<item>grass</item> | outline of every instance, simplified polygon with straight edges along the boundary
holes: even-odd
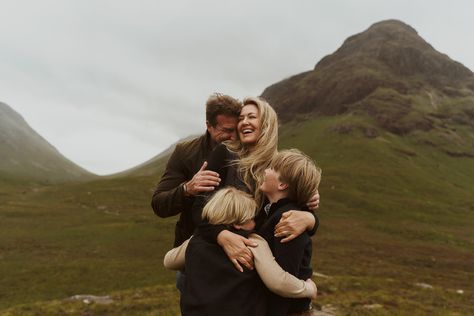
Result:
[[[65,315],[123,315],[140,316],[155,315],[172,316],[179,315],[179,299],[176,290],[172,285],[166,286],[158,286],[148,287],[132,290],[115,292],[108,296],[112,301],[106,304],[84,299],[74,300],[70,299],[54,300],[24,305],[20,305],[3,310],[1,315],[10,316],[18,315],[29,316],[44,316]]]
[[[0,290],[0,309],[16,304],[63,297],[84,293],[95,294],[106,293],[115,290],[169,283],[174,279],[173,273],[164,270],[161,263],[164,251],[172,245],[173,227],[173,219],[158,221],[148,205],[153,185],[151,179],[134,178],[125,180],[96,181],[91,183],[48,187],[31,187],[20,191],[10,187],[10,193],[2,196],[3,200],[0,207],[0,245],[1,249],[0,272],[2,279]]]
[[[314,240],[313,266],[317,272],[325,274],[330,278],[314,277],[319,287],[319,297],[315,303],[317,308],[334,307],[339,315],[459,315],[474,314],[474,287],[470,281],[474,278],[474,212],[474,198],[471,191],[474,186],[474,159],[467,157],[453,157],[445,153],[443,143],[426,144],[425,139],[432,140],[439,130],[413,134],[403,137],[377,129],[372,119],[359,115],[306,118],[285,125],[280,129],[281,148],[296,147],[311,155],[324,170],[321,188],[322,204],[319,211],[321,226]],[[120,178],[107,178],[91,182],[54,186],[40,186],[3,183],[0,195],[0,314],[11,315],[148,315],[176,315],[178,311],[178,297],[174,287],[174,273],[163,270],[161,262],[164,254],[172,244],[175,218],[157,219],[148,204],[158,176],[128,176]],[[116,303],[108,305],[86,304],[64,300],[77,294],[111,295]],[[366,128],[376,128],[379,134],[369,138],[363,133]],[[345,133],[334,127],[342,124],[356,126]],[[455,132],[469,134],[469,127],[462,126]],[[420,283],[430,284],[432,288],[420,288]]]

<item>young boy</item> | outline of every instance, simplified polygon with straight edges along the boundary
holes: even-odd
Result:
[[[181,269],[185,266],[186,274],[186,280],[181,299],[181,311],[184,316],[191,315],[206,315],[259,316],[267,314],[267,300],[266,291],[262,281],[268,289],[286,297],[316,297],[317,288],[311,280],[303,281],[282,270],[275,261],[266,241],[262,237],[251,233],[255,225],[254,220],[256,204],[253,198],[247,193],[229,187],[217,191],[205,206],[202,214],[203,218],[216,225],[223,224],[235,233],[243,234],[259,245],[252,249],[255,263],[255,270],[245,270],[241,272],[236,270],[221,247],[214,241],[205,238],[201,233],[199,227],[192,238],[187,240],[180,246],[169,251],[164,258],[164,266],[170,269]]]
[[[267,241],[278,264],[286,271],[301,279],[309,279],[312,275],[311,261],[312,245],[310,237],[306,232],[287,243],[282,243],[281,239],[274,236],[275,227],[285,211],[303,209],[313,192],[317,190],[321,177],[321,171],[309,157],[297,150],[293,149],[279,152],[273,160],[270,168],[266,169],[260,188],[270,202],[259,215],[257,219],[260,224],[258,232]],[[311,308],[309,299],[293,299],[285,298],[273,293],[268,293],[267,315],[302,315]]]

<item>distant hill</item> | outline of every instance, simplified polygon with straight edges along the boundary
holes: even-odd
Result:
[[[193,135],[184,138],[173,144],[163,151],[157,155],[146,161],[134,167],[118,173],[107,176],[107,178],[115,178],[127,176],[161,176],[161,175],[165,168],[170,155],[171,155],[175,148],[177,144],[183,141],[189,140],[193,138],[198,137],[198,135]]]
[[[6,104],[0,102],[0,180],[17,181],[30,181],[46,183],[83,180],[94,179],[95,175],[78,166],[66,158],[55,148],[31,128],[21,116]]]

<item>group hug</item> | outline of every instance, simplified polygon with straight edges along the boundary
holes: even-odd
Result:
[[[179,216],[175,229],[174,247],[165,255],[164,262],[165,267],[176,271],[176,285],[181,295],[180,304],[182,315],[271,315],[311,315],[311,300],[316,298],[317,288],[311,277],[313,273],[311,265],[312,238],[320,223],[314,211],[320,206],[318,188],[321,178],[321,170],[307,155],[296,149],[278,151],[278,120],[276,111],[261,97],[248,97],[241,101],[227,95],[212,94],[206,102],[206,131],[204,135],[178,144],[170,157],[163,175],[153,195],[152,206],[155,213],[161,217]]]

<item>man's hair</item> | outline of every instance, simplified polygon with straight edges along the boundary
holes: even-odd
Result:
[[[215,127],[217,123],[217,115],[224,115],[238,118],[242,107],[242,103],[240,101],[229,96],[218,93],[215,93],[209,97],[206,103],[206,119],[211,126]]]
[[[202,214],[202,219],[207,219],[209,223],[214,225],[221,224],[242,224],[245,222],[254,218],[257,206],[255,201],[250,194],[244,192],[232,187],[227,187],[217,191],[205,205]]]
[[[276,171],[280,173],[280,181],[288,185],[288,197],[297,203],[298,205],[303,206],[307,203],[318,188],[321,178],[321,169],[317,167],[312,159],[303,153],[296,149],[291,149],[279,152],[272,161],[272,168]]]

